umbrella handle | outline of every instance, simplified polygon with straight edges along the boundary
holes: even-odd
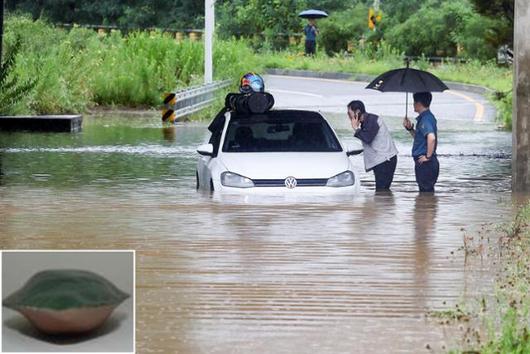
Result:
[[[406,92],[406,105],[405,112],[406,110],[405,118],[408,118],[408,92]]]

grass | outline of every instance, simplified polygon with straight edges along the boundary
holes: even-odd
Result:
[[[454,309],[441,310],[435,311],[429,311],[426,316],[428,317],[440,320],[440,324],[448,324],[451,322],[458,321],[458,322],[462,321],[466,322],[470,320],[471,314],[468,310],[466,310],[462,304],[456,304]]]
[[[203,46],[201,42],[183,41],[178,43],[171,35],[158,32],[134,32],[125,36],[118,31],[102,36],[91,30],[80,28],[69,30],[57,28],[41,20],[33,21],[29,18],[21,16],[9,16],[5,25],[5,42],[7,47],[13,44],[18,35],[23,42],[14,73],[21,81],[38,78],[36,86],[30,95],[14,107],[12,113],[79,113],[95,106],[114,106],[148,108],[160,106],[162,93],[202,82],[203,74]],[[402,54],[383,43],[376,47],[369,46],[360,49],[351,55],[329,57],[321,51],[315,58],[304,57],[301,44],[280,52],[267,51],[255,52],[246,40],[215,40],[214,63],[216,79],[233,79],[235,84],[238,78],[247,71],[263,72],[267,68],[278,68],[370,74],[375,75],[403,65]],[[493,62],[483,63],[476,61],[464,64],[443,63],[432,67],[426,60],[420,60],[411,64],[421,69],[428,69],[442,79],[481,85],[503,93],[494,97],[501,116],[507,127],[511,127],[511,70],[497,67]]]
[[[500,228],[502,235],[499,239],[499,243],[491,247],[493,258],[497,264],[498,272],[495,277],[495,293],[487,311],[485,311],[486,306],[484,298],[480,307],[485,310],[478,313],[472,313],[468,315],[479,319],[478,323],[482,323],[487,329],[483,340],[476,341],[470,348],[455,350],[451,353],[480,353],[484,354],[505,353],[512,353],[517,354],[530,353],[530,224],[530,203],[520,207],[512,222]],[[445,318],[453,318],[461,312],[450,310],[444,312],[440,312],[439,316]],[[465,333],[480,333],[475,329],[471,329]]]
[[[118,31],[102,36],[91,30],[76,28],[69,31],[53,27],[42,20],[34,21],[25,17],[16,16],[6,19],[5,43],[7,47],[12,46],[18,35],[22,40],[22,45],[13,74],[21,79],[37,78],[37,84],[31,95],[14,107],[13,113],[34,113],[38,114],[55,113],[78,113],[95,106],[118,106],[147,108],[160,106],[162,93],[202,82],[203,72],[203,43],[186,40],[178,43],[171,35],[158,32],[137,32],[124,36]],[[244,41],[227,40],[217,42],[214,58],[217,79],[238,78],[245,72],[253,70],[260,65],[250,49]]]

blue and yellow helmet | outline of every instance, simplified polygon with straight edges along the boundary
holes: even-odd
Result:
[[[249,72],[242,76],[240,82],[240,87],[239,89],[241,93],[261,92],[265,92],[265,86],[263,78],[259,75],[253,72]]]

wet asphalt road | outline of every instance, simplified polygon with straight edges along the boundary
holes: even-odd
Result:
[[[266,88],[276,97],[276,107],[307,109],[333,113],[343,113],[348,102],[352,100],[360,100],[364,102],[368,111],[385,117],[405,117],[406,93],[382,93],[377,91],[364,89],[368,83],[308,78],[276,76],[265,76]],[[431,108],[436,117],[442,120],[459,120],[469,122],[492,122],[495,117],[495,110],[484,97],[473,93],[449,90],[443,93],[433,93],[433,100]],[[412,94],[409,95],[408,117],[415,117],[412,106]]]

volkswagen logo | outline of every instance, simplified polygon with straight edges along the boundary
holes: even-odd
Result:
[[[286,187],[286,188],[291,189],[295,188],[297,185],[297,179],[291,176],[285,179],[284,183]]]

